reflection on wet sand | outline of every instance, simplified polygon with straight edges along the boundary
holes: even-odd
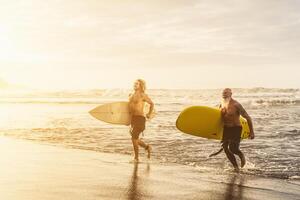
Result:
[[[142,200],[145,195],[146,197],[145,186],[145,181],[144,177],[139,176],[138,173],[138,169],[139,163],[134,163],[134,166],[132,176],[129,185],[127,193],[128,194],[127,197],[128,200]],[[146,170],[145,175],[149,175],[150,170],[150,166],[148,162]]]
[[[225,192],[225,196],[224,200],[242,200],[243,196],[243,189],[244,177],[242,175],[238,174],[233,174],[235,175],[229,175],[231,176],[229,180],[230,180],[227,187]]]

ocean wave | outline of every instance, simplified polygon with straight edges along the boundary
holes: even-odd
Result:
[[[260,100],[256,100],[255,103],[259,105],[273,106],[290,105],[300,105],[300,99],[270,99],[272,100],[258,99]]]
[[[253,88],[233,88],[233,91],[237,92],[254,93],[295,93],[300,92],[300,89],[298,88],[271,88],[259,87],[255,87]]]
[[[289,177],[290,180],[300,180],[300,176],[298,175],[293,176]]]
[[[0,103],[14,103],[37,104],[98,104],[119,101],[126,101],[131,90],[121,89],[112,89],[108,90],[65,91],[47,92],[41,92],[39,91],[19,94],[7,93],[0,93]],[[259,108],[262,106],[277,106],[296,105],[300,105],[300,93],[299,89],[287,89],[265,88],[260,88],[238,89],[234,89],[234,98],[243,104],[247,108]],[[221,98],[220,94],[221,90],[212,89],[210,90],[148,90],[149,94],[158,107],[165,109],[173,108],[177,107],[193,105],[209,105],[207,106],[217,105]]]
[[[53,100],[54,99],[47,99],[43,100],[37,99],[24,99],[20,98],[18,99],[8,100],[4,99],[0,100],[1,105],[2,104],[102,104],[114,102],[119,101],[126,101],[126,99],[86,99],[82,100],[78,99],[65,99],[61,100],[57,99]],[[242,99],[238,101],[246,108],[254,109],[263,107],[282,106],[299,106],[300,104],[300,99],[262,99],[250,100],[246,99]],[[183,102],[175,102],[171,103],[165,103],[155,104],[156,106],[161,107],[160,112],[167,112],[167,113],[176,111],[176,105],[177,107],[188,106],[190,103],[190,106],[195,105],[204,105],[211,106],[212,104],[213,103]],[[171,105],[172,109],[169,108]]]

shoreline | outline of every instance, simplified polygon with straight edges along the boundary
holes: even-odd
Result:
[[[300,185],[279,179],[257,177],[240,174],[211,174],[196,169],[192,167],[176,164],[161,164],[150,161],[146,161],[136,164],[130,163],[131,157],[126,155],[95,152],[94,151],[65,148],[61,146],[46,144],[2,136],[0,138],[1,158],[0,193],[3,199],[123,199],[254,199],[299,199],[300,193]]]

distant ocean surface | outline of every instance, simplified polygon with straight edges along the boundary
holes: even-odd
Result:
[[[72,148],[85,149],[94,151],[127,154],[133,154],[132,146],[128,127],[108,124],[96,120],[89,115],[88,111],[100,104],[117,101],[127,101],[130,90],[115,90],[61,91],[54,92],[32,91],[14,91],[4,90],[0,91],[0,129],[2,135],[63,145]],[[256,136],[256,140],[242,140],[241,149],[245,154],[248,162],[242,172],[247,174],[285,179],[300,180],[300,89],[282,89],[250,88],[248,89],[233,89],[235,99],[241,103],[253,119]],[[174,125],[180,111],[189,106],[198,105],[217,106],[221,99],[221,89],[201,90],[149,90],[148,93],[155,103],[157,116],[148,123],[143,139],[153,145],[153,159],[162,163],[175,163],[193,166],[202,170],[214,171],[218,173],[231,169],[231,166],[224,153],[212,158],[206,158],[210,154],[220,148],[220,142],[192,136],[179,132]],[[141,158],[146,156],[141,148]]]

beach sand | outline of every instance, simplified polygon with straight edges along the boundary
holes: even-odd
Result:
[[[29,141],[18,140],[5,137],[0,137],[0,144],[1,154],[0,161],[1,165],[0,170],[0,194],[1,198],[6,200],[13,199],[47,200],[48,199],[70,199],[74,200],[79,199],[111,199],[109,200],[122,199],[138,200],[147,199],[170,199],[174,200],[191,199],[222,199],[226,200],[239,199],[300,199],[300,185],[298,184],[279,179],[271,179],[252,176],[233,174],[212,174],[199,170],[194,167],[171,164],[169,165],[163,165],[153,161],[149,162],[146,160],[138,164],[130,163],[131,157],[125,155],[101,153],[97,152],[73,149],[69,149],[59,146],[52,146]]]

